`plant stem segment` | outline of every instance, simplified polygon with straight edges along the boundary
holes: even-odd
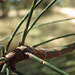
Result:
[[[7,75],[10,75],[10,71],[7,67],[6,69]]]
[[[49,6],[48,4],[45,8],[35,20],[32,24],[27,33],[32,29],[35,24],[39,19],[45,12],[47,9],[48,11],[48,8],[52,6],[57,0],[53,0],[50,4],[49,2]]]
[[[5,57],[1,57],[0,60],[1,61],[5,61],[7,59]]]
[[[42,26],[50,25],[50,24],[62,22],[71,20],[75,19],[75,17],[71,18],[69,18],[58,20],[57,20],[50,22],[46,22],[48,23],[40,24],[32,27],[34,28]]]
[[[5,73],[4,72],[7,66],[7,63],[5,63],[2,68],[1,73]]]
[[[30,12],[30,11],[26,14],[28,15],[25,15],[17,27],[14,31],[12,35],[11,36],[6,48],[6,52],[7,52],[10,45],[14,37],[21,26],[28,16]],[[36,3],[35,8],[43,1],[43,0],[40,0]]]
[[[64,54],[71,52],[75,49],[75,42],[72,43],[64,46],[63,46],[55,48],[43,49],[38,49],[34,50],[37,52],[34,54],[32,51],[32,54],[36,55],[37,57],[38,55],[38,57],[43,59],[44,58],[49,58],[58,57]]]
[[[32,46],[32,47],[36,47],[44,44],[55,40],[58,39],[71,36],[75,35],[75,33],[71,33],[73,34],[69,34],[56,37],[43,42]]]
[[[71,20],[75,19],[75,17],[71,18],[69,18],[58,20],[46,23],[34,26],[32,27],[35,28],[46,25],[50,25],[50,24],[62,22]],[[2,42],[10,38],[10,36],[7,37],[2,39],[0,39],[0,42]],[[24,31],[19,31],[21,32],[16,33],[16,36],[22,33]]]
[[[22,40],[22,44],[24,44],[27,32],[30,22],[33,12],[35,5],[37,1],[38,0],[34,0],[32,4],[31,9],[29,15],[26,26],[24,31]]]
[[[5,50],[4,45],[0,45],[1,55],[2,56],[4,56],[5,52]]]
[[[62,75],[70,75],[65,72],[61,70],[47,62],[41,59],[34,55],[30,53],[24,53],[27,55],[32,59],[33,59],[39,62],[53,70]]]

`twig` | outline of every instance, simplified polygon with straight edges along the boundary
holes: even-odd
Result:
[[[28,19],[25,27],[22,39],[22,42],[20,43],[24,44],[26,36],[28,29],[30,22],[33,12],[35,5],[37,1],[38,0],[33,0],[33,1],[30,11]]]
[[[5,60],[4,61],[7,59],[5,57],[1,57],[0,60],[1,61]]]
[[[6,72],[7,74],[5,75],[11,75],[10,72],[11,71],[7,68],[6,67]]]
[[[68,34],[56,37],[43,42],[32,46],[32,47],[36,47],[47,43],[55,40],[58,39],[71,36],[75,36],[75,33],[71,33],[73,34]]]
[[[35,49],[35,48],[31,48],[32,47],[26,46],[26,45],[21,45],[17,47],[15,50],[13,50],[6,55],[4,56],[6,57],[6,61],[7,63],[4,64],[3,68],[2,68],[2,72],[4,72],[5,68],[7,67],[7,64],[8,64],[8,67],[11,68],[12,71],[15,71],[15,64],[23,60],[29,59],[29,57],[27,55],[25,55],[26,52],[32,53],[30,53],[38,57],[44,59],[44,58],[53,58],[53,57],[58,57],[69,52],[71,52],[75,49],[75,42],[64,46],[58,47],[58,48],[50,48],[50,49]],[[14,58],[16,58],[14,59]],[[14,61],[12,62],[12,61]],[[1,68],[1,66],[0,67]],[[2,63],[3,64],[3,63]],[[1,65],[1,64],[0,64]]]
[[[4,56],[5,52],[5,50],[4,45],[0,45],[1,56]]]
[[[35,20],[32,24],[27,33],[28,35],[28,32],[32,29],[35,24],[39,19],[45,12],[47,9],[48,11],[48,7],[49,8],[58,0],[51,0],[53,1],[49,3],[40,14]]]
[[[33,59],[39,62],[53,70],[62,75],[70,75],[65,72],[61,70],[47,62],[43,60],[32,54],[27,52],[28,53],[24,53],[29,56],[29,58]]]
[[[2,68],[1,73],[5,73],[4,72],[7,66],[7,63],[5,63]]]
[[[10,62],[10,66],[12,66],[18,62],[22,60],[30,59],[28,57],[23,54],[27,52],[28,52],[33,54],[38,57],[43,59],[44,58],[49,58],[58,57],[69,52],[72,52],[75,48],[75,42],[64,46],[62,46],[57,48],[43,49],[38,49],[32,48],[28,46],[24,45],[21,45],[14,50],[7,54],[6,56],[7,60],[8,58]],[[15,58],[15,59],[14,60],[14,58]],[[13,62],[12,63],[12,61],[13,61]]]
[[[75,17],[71,18],[69,18],[58,20],[46,23],[37,25],[32,28],[34,28],[42,26],[49,25],[55,23],[57,23],[67,21],[75,19]]]
[[[35,55],[41,58],[49,58],[58,57],[69,52],[72,52],[75,48],[75,42],[64,46],[63,46],[56,48],[44,49],[35,50],[36,52],[36,54]]]
[[[14,31],[12,35],[11,36],[6,48],[6,52],[7,52],[10,45],[13,39],[20,27],[26,19],[28,16],[30,12],[30,11],[26,14],[28,15],[25,15],[17,27]],[[34,9],[40,4],[43,0],[39,0],[36,4],[35,8]]]
[[[35,28],[45,25],[49,25],[50,24],[62,22],[75,19],[75,17],[73,18],[69,18],[58,20],[46,23],[38,25],[33,26],[33,28]],[[0,42],[2,42],[10,38],[10,36],[7,37],[2,39],[0,39]],[[20,34],[24,32],[22,31],[19,32],[14,35],[16,36]]]

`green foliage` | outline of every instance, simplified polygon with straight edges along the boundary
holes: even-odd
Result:
[[[44,66],[42,66],[36,63],[34,64],[32,64],[34,62],[28,61],[26,66],[25,65],[22,61],[22,63],[21,63],[17,66],[20,71],[16,71],[17,74],[20,75],[24,75],[21,73],[21,69],[23,73],[24,70],[24,74],[30,75],[34,74],[39,75],[51,75],[49,74],[54,75],[59,75],[57,73],[64,75],[69,75],[63,71],[62,70],[64,70],[67,72],[71,72],[71,71],[75,69],[72,67],[73,66],[74,64],[75,66],[75,64],[71,62],[73,61],[64,62],[66,61],[64,60],[68,61],[66,60],[68,59],[66,55],[64,59],[63,57],[47,60],[51,62],[52,62],[52,65],[53,64],[57,66],[59,66],[59,68],[63,69],[61,70],[50,64],[47,62],[31,54],[26,54],[30,56],[29,57],[33,59],[38,61],[39,62],[40,62],[44,65],[46,65]],[[53,0],[40,14],[33,22],[30,27],[29,29],[29,26],[30,22],[33,11],[37,4],[36,5],[36,0],[34,0],[33,5],[32,3],[31,9],[25,17],[24,15],[24,17],[21,21],[20,23],[15,30],[11,36],[9,41],[5,50],[6,50],[6,54],[8,50],[11,43],[13,39],[16,34],[16,33],[20,27],[27,17],[28,17],[27,23],[25,29],[27,31],[24,31],[25,35],[23,35],[23,39],[22,39],[21,43],[24,44],[23,41],[27,40],[25,38],[30,30],[34,27],[35,24],[47,9],[53,5],[56,1],[57,0]],[[10,75],[10,71],[8,67],[7,68],[8,64],[6,56],[5,58],[3,57],[4,58],[0,58],[0,61],[5,61],[5,62],[2,68],[1,73],[4,73],[6,69],[6,71],[7,75]],[[54,40],[57,39],[70,36],[75,35],[75,33],[71,34],[69,34],[61,36],[48,40],[41,44],[40,42],[38,45],[34,45],[33,47],[36,47],[49,42]],[[67,48],[70,48],[68,44],[67,47],[65,46],[61,48],[61,50],[65,50],[66,49],[67,51]],[[3,53],[2,57],[5,53],[4,48],[3,49],[1,47],[0,51],[2,49],[3,50],[2,54]],[[41,1],[42,3],[42,0],[40,0],[39,5]],[[72,63],[72,65],[72,66],[70,66],[69,65]],[[47,66],[48,67],[50,68],[48,68],[44,67]],[[63,62],[65,64],[60,63]],[[24,64],[23,66],[20,65],[23,64]],[[31,68],[32,69],[29,68],[30,66]],[[74,60],[73,62],[74,62],[75,62]],[[53,62],[55,62],[54,64]],[[25,66],[26,68],[24,68]],[[40,69],[41,67],[41,71]],[[74,46],[74,43],[73,44]],[[62,58],[62,61],[61,60]],[[31,63],[31,66],[30,64]],[[19,68],[20,67],[20,70]],[[21,68],[22,67],[22,70]],[[54,72],[55,71],[57,72]]]

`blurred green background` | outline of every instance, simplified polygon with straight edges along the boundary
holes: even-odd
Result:
[[[34,0],[0,0],[0,39],[2,39],[6,37],[7,37],[12,34],[14,30],[20,22],[23,16],[26,15],[29,10],[31,6],[31,2]],[[50,24],[39,27],[32,29],[30,33],[28,35],[26,39],[26,45],[31,46],[35,45],[36,44],[44,41],[54,37],[63,35],[71,33],[74,33],[75,32],[74,28],[75,30],[75,20],[69,20],[71,21],[66,21],[58,23]],[[37,25],[45,23],[54,21],[63,19],[68,18],[70,18],[75,17],[75,0],[59,0],[48,10],[44,14],[39,20],[36,24]],[[16,68],[17,66],[17,69],[21,72],[25,74],[23,75],[58,75],[57,73],[44,66],[39,63],[35,61],[30,59],[31,60],[20,61],[22,62],[17,63]],[[62,56],[56,58],[46,59],[45,60],[61,69],[65,71],[66,72],[67,72],[71,75],[75,75],[75,51],[71,52],[73,53],[69,53]],[[65,45],[74,41],[75,39],[75,37],[73,36],[65,38],[64,38],[57,40],[54,41],[40,46],[36,48],[39,48],[37,49],[42,48],[51,48],[60,46]],[[38,6],[37,10],[35,10],[32,18],[31,23],[32,23],[39,14],[44,8],[51,0],[45,0]],[[21,40],[22,36],[22,34],[15,36],[14,40],[13,41],[10,46],[9,50],[12,50],[16,48]],[[8,44],[9,39],[1,42],[0,41],[0,45],[4,45],[6,48],[7,42]],[[21,27],[18,32],[24,30],[24,29],[26,22],[26,20]]]

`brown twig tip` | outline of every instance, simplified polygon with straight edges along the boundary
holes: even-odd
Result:
[[[26,52],[25,54],[29,56],[30,58],[31,54],[31,53]]]
[[[61,51],[60,48],[55,48],[55,50],[60,51]]]
[[[17,47],[16,49],[20,49],[23,50],[27,48],[26,46],[19,46],[21,47]]]
[[[27,32],[27,29],[25,29],[25,32]]]
[[[43,64],[46,62],[44,60],[40,62]]]

